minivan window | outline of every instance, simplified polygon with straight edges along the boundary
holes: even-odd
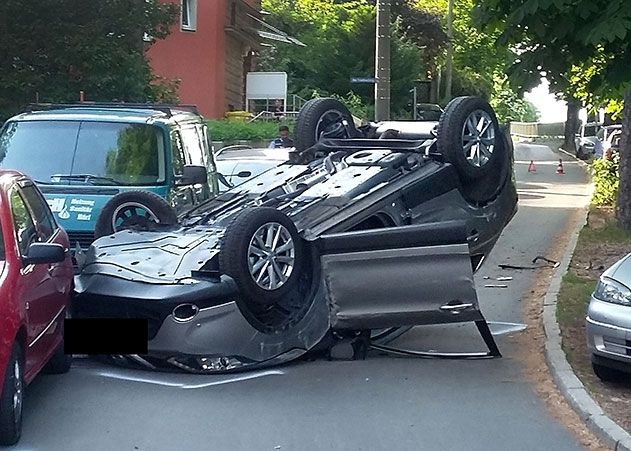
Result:
[[[203,147],[204,143],[200,137],[196,128],[194,127],[189,127],[187,128],[183,128],[181,132],[182,136],[182,140],[185,150],[187,158],[186,159],[188,164],[200,166],[205,166],[204,149]]]
[[[165,153],[161,130],[157,127],[145,124],[133,124],[106,122],[54,121],[10,122],[0,141],[0,167],[16,169],[28,174],[39,183],[48,184],[132,185],[154,185],[165,181]]]

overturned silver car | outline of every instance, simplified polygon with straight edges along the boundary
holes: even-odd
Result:
[[[305,103],[294,128],[296,146],[290,161],[263,173],[178,217],[178,224],[157,222],[95,240],[76,279],[75,315],[87,317],[145,318],[149,323],[149,354],[118,357],[154,369],[180,369],[192,372],[217,372],[246,369],[290,361],[312,350],[331,348],[337,341],[360,336],[377,338],[403,326],[476,321],[493,355],[499,355],[478,306],[473,276],[518,208],[512,168],[512,142],[500,129],[491,107],[482,99],[464,96],[449,103],[439,122],[370,124],[355,129],[349,111],[334,99],[315,99]]]

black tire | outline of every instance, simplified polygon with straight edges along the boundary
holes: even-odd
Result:
[[[273,208],[262,207],[245,209],[237,215],[227,227],[222,239],[219,256],[219,264],[221,271],[234,279],[239,288],[241,296],[249,302],[262,305],[270,305],[275,303],[294,288],[305,265],[304,245],[292,220],[283,213]],[[284,270],[283,276],[288,278],[276,287],[269,270],[270,266],[269,262],[255,268],[265,257],[259,257],[250,252],[250,244],[256,241],[255,234],[267,237],[271,230],[273,234],[277,225],[282,226],[284,236],[280,238],[293,249],[293,266],[289,269],[283,265],[279,267]],[[259,283],[251,272],[259,273]],[[285,254],[282,258],[292,258]],[[273,275],[278,273],[272,268]],[[270,248],[265,245],[265,251]]]
[[[157,195],[147,191],[135,190],[120,193],[111,198],[105,205],[100,213],[95,226],[95,238],[109,235],[121,230],[138,227],[145,228],[152,224],[173,225],[178,223],[177,216],[174,210],[164,199]],[[124,211],[139,211],[144,211],[146,216],[139,215],[125,216]],[[114,222],[118,220],[122,221],[121,225],[114,226]]]
[[[500,156],[494,151],[499,147],[498,143],[501,133],[496,116],[491,106],[484,99],[477,97],[457,97],[448,104],[441,116],[437,131],[437,148],[444,158],[456,168],[463,182],[477,180],[482,178],[493,170],[494,164]],[[479,119],[484,126],[482,136],[474,136],[479,130],[475,132],[471,130],[467,121]],[[468,158],[465,154],[466,148],[475,150],[475,156]]]
[[[473,204],[480,205],[490,202],[498,196],[512,175],[513,146],[509,132],[503,132],[501,139],[498,139],[495,151],[497,155],[493,162],[489,164],[489,171],[486,175],[479,179],[471,181],[463,180],[462,193],[464,198]]]
[[[14,343],[11,356],[6,367],[2,391],[0,398],[0,445],[8,446],[17,443],[20,437],[22,429],[22,411],[24,388],[24,366],[21,349],[17,343]],[[14,396],[18,396],[19,402],[14,404]],[[17,379],[15,376],[16,370],[18,374]]]
[[[595,374],[601,381],[606,382],[623,382],[629,379],[630,375],[622,371],[592,362],[592,367]]]
[[[303,151],[313,146],[318,140],[322,133],[344,120],[348,121],[348,126],[346,130],[346,138],[356,137],[359,133],[355,128],[352,116],[347,107],[338,100],[331,98],[317,98],[307,101],[299,111],[294,128],[294,143],[297,151]]]

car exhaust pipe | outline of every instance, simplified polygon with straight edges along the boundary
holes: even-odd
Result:
[[[172,315],[176,321],[181,322],[187,322],[192,320],[198,313],[200,309],[196,305],[188,303],[184,303],[177,306],[172,310]]]

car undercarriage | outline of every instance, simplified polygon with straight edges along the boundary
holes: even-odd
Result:
[[[330,354],[337,344],[348,343],[352,348],[351,358],[363,358],[370,345],[383,351],[397,351],[384,345],[395,334],[415,325],[475,322],[489,350],[481,353],[449,354],[400,351],[408,355],[447,357],[492,357],[500,355],[479,307],[473,276],[516,211],[517,198],[512,169],[512,142],[500,129],[491,108],[479,98],[455,98],[439,121],[394,129],[392,123],[355,128],[345,107],[332,99],[316,99],[304,106],[295,125],[296,148],[288,162],[261,174],[178,217],[178,225],[154,225],[119,232],[96,240],[86,254],[79,257],[80,271],[75,283],[74,316],[94,318],[140,318],[148,321],[148,355],[113,356],[112,361],[154,369],[208,373],[252,369],[286,362],[310,353]]]

